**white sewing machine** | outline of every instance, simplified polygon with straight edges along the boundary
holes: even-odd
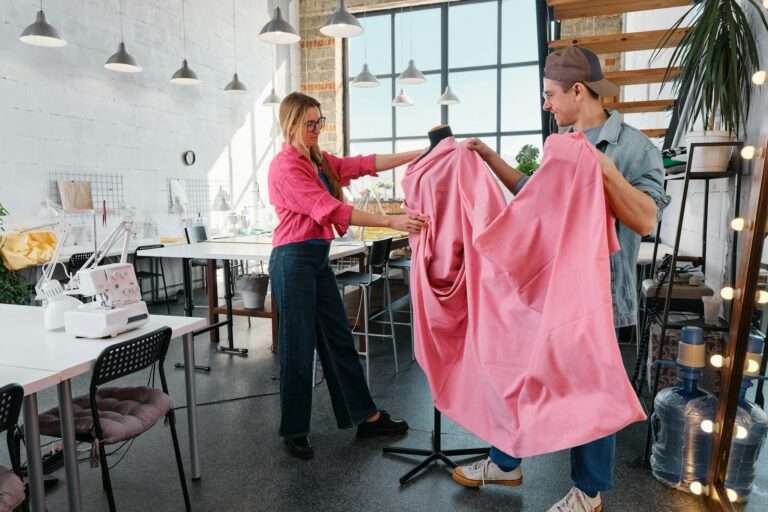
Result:
[[[64,240],[58,242],[54,257],[44,270],[42,278],[36,287],[39,299],[43,300],[45,309],[45,326],[49,331],[64,327],[66,332],[78,337],[97,338],[113,336],[139,327],[148,321],[149,316],[146,304],[141,299],[141,295],[133,266],[127,263],[127,247],[133,221],[128,218],[120,223],[79,270],[70,279],[64,287],[52,277],[54,267],[58,264],[58,254]],[[124,237],[120,263],[103,265],[98,265],[121,235]],[[93,297],[93,301],[84,304],[72,295]]]
[[[148,321],[149,317],[146,303],[141,300],[141,296],[133,266],[128,263],[115,263],[79,271],[79,295],[95,297],[92,302],[80,305],[75,309],[64,313],[65,328],[67,332],[79,337],[95,338],[114,336],[142,325]]]

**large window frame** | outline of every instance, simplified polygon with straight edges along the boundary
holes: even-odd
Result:
[[[493,149],[500,153],[502,137],[540,135],[543,141],[549,133],[547,115],[543,112],[537,129],[525,130],[502,130],[502,106],[503,86],[502,73],[507,69],[537,66],[539,73],[539,92],[542,88],[543,62],[547,54],[546,39],[546,8],[540,8],[541,0],[536,0],[538,59],[504,63],[502,44],[504,27],[503,4],[505,0],[461,0],[451,2],[410,7],[405,9],[400,8],[367,12],[355,15],[359,18],[389,16],[390,44],[390,69],[388,73],[375,74],[380,81],[388,80],[390,85],[390,97],[394,97],[399,90],[397,79],[402,70],[395,68],[398,64],[396,56],[397,41],[396,28],[396,15],[423,10],[439,10],[441,31],[440,68],[421,70],[428,80],[439,78],[441,94],[449,83],[449,75],[456,73],[478,71],[494,71],[496,76],[496,93],[495,104],[496,108],[495,131],[465,132],[454,133],[456,137],[461,139],[474,137],[494,140],[495,145]],[[484,3],[496,3],[496,62],[492,64],[460,67],[449,67],[449,43],[450,39],[449,26],[449,10],[459,6]],[[391,152],[396,152],[398,142],[425,139],[426,135],[398,135],[397,117],[399,108],[391,107],[391,135],[383,137],[368,137],[358,138],[350,137],[350,102],[349,87],[354,76],[359,70],[349,68],[349,44],[346,40],[343,49],[343,76],[345,85],[343,98],[344,132],[344,152],[349,155],[350,145],[357,143],[390,143]],[[440,109],[440,123],[450,124],[449,106],[442,105]],[[392,195],[394,200],[396,191],[396,175],[392,172]]]

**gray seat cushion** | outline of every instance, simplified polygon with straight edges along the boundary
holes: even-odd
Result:
[[[18,476],[10,470],[4,467],[0,466],[0,512],[10,512],[22,504],[25,498],[25,491],[24,484]]]
[[[395,269],[401,269],[410,270],[411,266],[411,258],[398,258],[400,259],[391,260],[389,263],[389,267]]]
[[[381,279],[383,275],[377,274],[372,275],[366,272],[346,271],[336,276],[336,281],[339,286],[358,286],[364,284],[370,284]]]
[[[170,397],[158,389],[143,387],[107,387],[97,390],[97,404],[104,443],[111,444],[134,438],[151,428],[157,421],[168,413],[172,405]],[[93,420],[89,397],[82,396],[72,399],[76,433],[81,436],[87,436],[93,433]],[[57,407],[40,415],[40,430],[43,435],[61,437],[60,411]]]

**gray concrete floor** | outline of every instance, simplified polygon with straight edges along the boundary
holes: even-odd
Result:
[[[472,491],[455,485],[444,466],[434,466],[408,486],[398,486],[398,478],[420,459],[381,455],[381,448],[388,445],[387,440],[355,441],[354,432],[337,430],[325,385],[318,386],[313,406],[312,439],[317,455],[313,461],[300,461],[289,456],[277,434],[279,402],[275,395],[203,406],[199,409],[203,478],[189,485],[195,511],[353,511],[544,511],[570,488],[568,452],[558,452],[524,461],[525,484],[517,489],[490,487]],[[249,329],[245,318],[237,318],[235,332],[236,345],[250,348],[249,358],[218,354],[205,336],[196,339],[196,361],[213,366],[212,374],[197,374],[198,403],[278,392],[277,359],[270,351],[270,321],[254,319]],[[184,510],[167,427],[158,425],[135,441],[122,462],[111,472],[119,511],[169,511]],[[379,406],[407,419],[413,428],[407,437],[394,444],[410,447],[429,448],[433,412],[427,384],[419,366],[412,362],[408,330],[399,330],[400,374],[394,375],[391,352],[387,343],[375,343],[372,364],[374,398]],[[639,462],[645,439],[645,424],[636,424],[618,434],[615,489],[604,495],[605,511],[704,511],[701,499],[669,489],[656,481]],[[102,492],[99,471],[86,462],[80,465],[84,507],[88,512],[108,509]],[[185,405],[183,371],[173,369],[173,363],[181,360],[181,343],[172,343],[167,364],[171,394],[177,406]],[[744,510],[761,511],[768,509],[768,458],[764,450],[752,499]],[[446,419],[443,426],[444,448],[483,447],[483,443]],[[67,510],[65,486],[61,482],[48,493],[49,511]],[[181,410],[178,423],[183,452],[189,473],[186,413]],[[40,410],[57,405],[54,391],[40,394]],[[88,378],[79,378],[74,384],[75,394],[87,393]],[[165,308],[153,308],[163,314]]]

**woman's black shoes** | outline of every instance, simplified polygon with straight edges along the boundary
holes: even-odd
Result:
[[[388,412],[382,410],[378,419],[372,422],[364,422],[358,425],[357,433],[357,437],[362,439],[375,437],[398,436],[405,435],[410,427],[405,420],[392,418]]]
[[[285,437],[284,441],[291,455],[298,458],[306,460],[312,459],[314,456],[314,450],[311,445],[308,437],[304,436],[305,437]]]

